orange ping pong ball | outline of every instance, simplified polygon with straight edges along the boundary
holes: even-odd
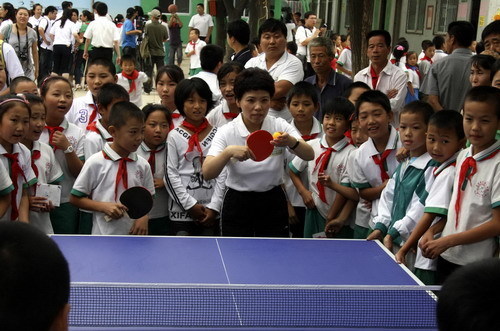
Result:
[[[276,131],[278,132],[274,132],[272,136],[273,136],[273,139],[277,139],[278,137],[282,135],[282,132]]]

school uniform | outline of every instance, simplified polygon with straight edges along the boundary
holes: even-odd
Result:
[[[212,100],[214,101],[214,105],[216,106],[220,104],[222,99],[222,95],[219,86],[219,82],[216,73],[205,71],[203,70],[198,73],[190,77],[193,78],[199,78],[205,81],[209,87],[212,93]]]
[[[168,216],[168,194],[165,187],[161,188],[155,189],[155,197],[152,208],[149,214],[149,229],[148,234],[153,235],[168,235],[168,225],[169,221]],[[143,141],[137,150],[137,154],[147,160],[153,174],[153,178],[158,178],[163,179],[166,173],[167,148],[166,143],[158,147],[153,152]]]
[[[297,157],[290,163],[290,169],[295,173],[300,173],[307,169],[309,184],[309,189],[311,192],[316,208],[306,210],[304,237],[311,237],[315,234],[324,231],[328,212],[330,208],[333,204],[337,194],[337,192],[331,189],[325,187],[319,183],[318,176],[321,169],[321,165],[326,161],[323,172],[329,175],[333,182],[340,183],[347,166],[348,155],[356,148],[350,144],[348,138],[345,137],[331,147],[334,150],[330,150],[325,136],[320,139],[315,139],[308,142],[314,150],[315,160],[311,161],[305,161]],[[349,221],[345,226],[349,226]]]
[[[224,186],[223,182],[220,177],[216,179],[206,180],[203,176],[201,167],[204,158],[207,154],[218,129],[214,126],[204,139],[200,141],[201,149],[201,155],[198,150],[188,151],[191,135],[187,130],[182,127],[178,127],[169,133],[167,140],[168,149],[167,162],[167,172],[165,178],[166,187],[169,195],[168,203],[169,217],[174,224],[174,234],[178,234],[181,231],[185,231],[191,234],[214,234],[212,229],[204,228],[201,226],[196,227],[194,224],[177,224],[180,222],[185,222],[194,223],[196,220],[190,217],[188,210],[196,204],[201,204],[208,208],[219,212],[221,204],[221,195],[214,194],[217,186]]]
[[[427,194],[420,201],[424,206],[424,213],[433,213],[438,215],[432,223],[431,226],[442,218],[447,218],[448,210],[451,198],[455,173],[455,164],[458,152],[453,156],[433,169],[433,176],[431,176],[429,181],[426,185]],[[436,284],[435,272],[437,263],[437,259],[429,259],[424,257],[420,248],[418,246],[415,263],[415,275],[427,285],[431,285]]]
[[[2,196],[11,193],[14,189],[14,187],[11,179],[7,170],[4,166],[3,163],[0,163],[0,196]]]
[[[14,221],[18,219],[18,213],[23,191],[23,189],[28,188],[36,183],[37,179],[31,167],[31,158],[29,149],[20,143],[15,143],[13,147],[12,153],[8,153],[2,145],[0,145],[0,160],[2,164],[9,172],[10,183],[6,178],[2,180],[1,186],[2,190],[0,192],[6,193],[10,190],[11,198],[11,206],[0,220],[1,221]],[[10,189],[10,185],[13,185],[12,190]]]
[[[352,52],[351,48],[345,47],[342,51],[337,61],[337,65],[341,66],[345,69],[352,72]],[[351,78],[351,76],[343,72],[340,72],[344,75],[349,78]]]
[[[87,197],[104,202],[119,202],[120,195],[128,188],[136,186],[141,186],[146,188],[153,196],[155,192],[153,178],[150,166],[146,160],[134,153],[130,153],[127,158],[131,161],[122,162],[122,158],[111,148],[110,144],[106,144],[101,153],[97,153],[91,156],[85,163],[79,175],[74,184],[71,194],[80,197]],[[114,219],[108,222],[105,219],[105,214],[100,212],[93,212],[93,218],[92,235],[128,235],[134,221],[125,215],[119,219]],[[128,185],[126,187],[123,179],[119,174],[120,165],[126,165],[126,175]]]
[[[118,80],[117,78],[117,83],[123,87],[128,91],[130,97],[130,101],[140,108],[142,107],[142,102],[143,84],[148,81],[148,77],[145,72],[140,71],[137,78],[134,80],[132,85],[132,81],[124,77],[122,73],[117,74]]]
[[[208,113],[206,117],[211,126],[219,127],[230,122],[241,113],[232,113],[230,110],[226,100],[222,99],[221,103],[215,107]]]
[[[284,147],[274,147],[272,154],[266,159],[260,162],[256,162],[250,159],[240,162],[230,162],[226,163],[227,176],[226,185],[228,189],[224,197],[221,214],[221,227],[222,235],[227,236],[288,236],[288,218],[286,197],[280,186],[283,182],[284,164],[285,160],[289,159],[291,151]],[[214,138],[208,155],[217,156],[229,145],[246,145],[246,139],[250,133],[246,127],[240,115],[231,122],[219,128]],[[302,137],[289,123],[282,119],[267,115],[264,120],[261,129],[270,132],[286,132],[298,140]]]
[[[195,42],[191,41],[190,40],[186,46],[185,53],[186,54],[187,54],[194,50],[196,52],[189,57],[190,61],[190,65],[189,76],[193,76],[201,71],[201,67],[200,54],[201,50],[206,44],[203,40],[199,39]]]
[[[71,108],[65,116],[68,121],[69,122],[75,125],[84,131],[87,131],[87,126],[97,120],[101,118],[101,116],[98,112],[97,104],[94,100],[93,94],[89,91],[83,96],[74,99]]]
[[[50,146],[44,143],[37,141],[33,141],[33,147],[31,152],[32,164],[32,168],[38,180],[37,185],[33,186],[34,194],[35,196],[38,184],[57,184],[61,182],[63,178],[63,172],[59,164],[55,158],[55,154]],[[53,234],[54,232],[50,219],[50,215],[49,212],[38,212],[30,210],[30,224],[31,224],[46,234]]]
[[[288,200],[294,208],[297,217],[300,223],[295,224],[290,224],[290,231],[293,237],[298,237],[302,238],[304,233],[304,228],[306,208],[303,200],[292,181],[289,175],[289,164],[295,157],[295,155],[291,155],[293,159],[287,160],[285,167],[284,178],[284,185]],[[302,139],[307,142],[317,138],[321,138],[323,134],[321,123],[313,116],[313,125],[309,135],[303,135]],[[299,175],[303,185],[307,188],[309,187],[308,174],[307,172],[301,172]],[[292,120],[291,124],[299,133],[299,131],[295,125],[295,120]]]
[[[52,146],[54,151],[55,157],[63,171],[64,177],[60,183],[61,187],[61,202],[60,206],[51,211],[51,221],[55,233],[62,234],[73,234],[78,233],[78,220],[79,216],[78,209],[73,205],[69,203],[70,192],[76,178],[71,173],[68,166],[65,155],[63,150]],[[80,159],[84,159],[84,133],[80,128],[64,119],[59,126],[73,148],[76,154]],[[50,145],[50,134],[49,130],[46,126],[42,132],[39,141]]]
[[[84,152],[85,160],[89,159],[92,155],[99,152],[103,150],[104,146],[107,142],[112,142],[113,138],[107,130],[101,123],[99,120],[97,120],[87,127],[90,129],[86,132],[84,142]]]
[[[494,144],[485,150],[472,156],[472,146],[462,151],[457,158],[456,171],[453,188],[453,192],[449,206],[447,222],[442,234],[443,237],[449,235],[466,231],[484,224],[492,219],[492,209],[500,207],[500,152],[500,143],[498,139]],[[463,265],[483,259],[493,257],[496,246],[496,239],[492,237],[479,242],[451,247],[440,255],[443,259],[456,265]],[[461,181],[461,173],[469,172],[467,168],[477,169],[475,173],[466,177]],[[477,162],[475,168],[471,163],[470,156]]]
[[[386,178],[391,177],[399,164],[396,157],[397,150],[402,146],[400,141],[398,132],[394,127],[390,126],[390,134],[389,139],[384,151],[388,153],[387,156],[380,166],[374,161],[382,159],[383,153],[379,153],[374,144],[373,140],[370,138],[358,148],[358,158],[354,161],[351,177],[351,183],[356,189],[373,188],[381,185]],[[379,199],[371,201],[372,205],[371,214],[371,219],[377,216]],[[383,177],[382,167],[387,177]]]

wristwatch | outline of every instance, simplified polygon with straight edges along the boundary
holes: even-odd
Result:
[[[63,151],[63,153],[68,154],[73,152],[74,150],[73,146],[71,145],[69,145],[67,149]]]

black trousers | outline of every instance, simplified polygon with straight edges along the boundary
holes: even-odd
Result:
[[[149,78],[147,82],[143,84],[144,91],[149,94],[152,90],[153,82],[153,71],[155,64],[157,72],[161,67],[165,65],[164,60],[164,56],[151,56],[150,59],[144,59],[145,71],[145,72],[148,77]]]
[[[40,54],[39,63],[39,67],[38,84],[39,88],[43,83],[44,79],[50,75],[52,71],[53,61],[53,51],[45,49],[41,47],[39,49],[39,56]]]
[[[437,262],[437,268],[436,273],[437,283],[439,284],[443,284],[443,283],[451,273],[452,273],[457,269],[461,267],[461,265],[455,264],[444,259],[440,256],[439,255]]]
[[[92,60],[98,58],[105,58],[112,62],[113,54],[113,48],[109,48],[99,47],[97,48],[93,48],[89,53],[89,59]]]
[[[221,236],[249,237],[289,237],[287,203],[285,193],[279,185],[270,190],[265,192],[241,192],[229,188],[224,197],[221,215]]]

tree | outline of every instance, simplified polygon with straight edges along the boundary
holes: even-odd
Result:
[[[367,44],[365,41],[365,37],[368,32],[372,30],[373,14],[373,4],[372,0],[350,0],[348,3],[348,13],[350,20],[350,37],[352,52],[353,74],[368,66],[369,62],[367,56]]]

